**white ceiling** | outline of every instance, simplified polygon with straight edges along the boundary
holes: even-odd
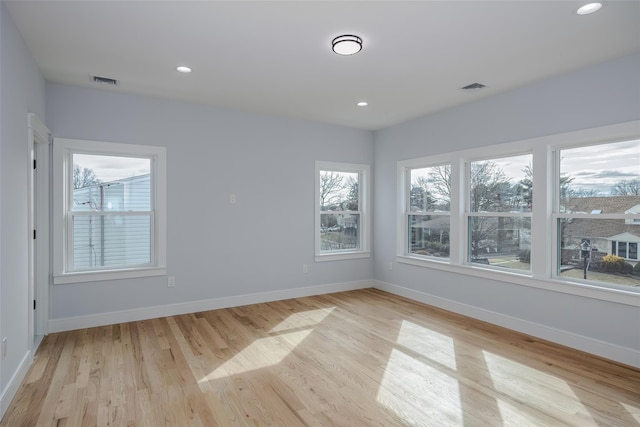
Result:
[[[608,1],[598,13],[581,17],[574,12],[586,1],[240,1],[21,1],[5,1],[10,13],[47,81],[197,102],[210,105],[318,121],[374,130],[580,68],[640,51],[640,1]],[[331,51],[331,39],[342,34],[356,34],[363,39],[363,50],[357,55],[342,58]],[[119,79],[119,87],[98,86],[90,81],[89,74]],[[478,81],[488,86],[483,90],[466,94],[458,88]],[[187,75],[175,72],[176,65],[189,65],[194,71]],[[359,100],[369,101],[369,107],[355,107]]]

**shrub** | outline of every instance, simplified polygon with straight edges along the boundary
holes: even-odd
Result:
[[[450,245],[437,242],[427,242],[426,245],[427,248],[433,251],[448,253],[449,253],[449,246]]]
[[[603,271],[611,273],[618,273],[622,272],[625,264],[624,258],[614,255],[605,255],[600,262],[600,266]]]
[[[633,270],[633,265],[627,262],[624,262],[621,269],[621,273],[626,274],[632,274]]]
[[[637,262],[633,268],[632,273],[632,274],[640,276],[640,262]]]

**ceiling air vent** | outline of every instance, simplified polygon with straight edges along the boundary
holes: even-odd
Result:
[[[94,83],[116,86],[118,83],[116,79],[92,75],[91,78]]]
[[[476,82],[468,85],[461,88],[461,90],[466,91],[476,91],[482,89],[486,87],[486,85],[479,83]]]

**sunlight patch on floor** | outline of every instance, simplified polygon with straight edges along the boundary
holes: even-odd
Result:
[[[460,407],[460,394],[457,380],[443,372],[397,349],[392,349],[386,367],[377,395],[377,401],[394,412],[410,425],[424,425],[426,419],[433,425],[462,425],[463,419]]]
[[[253,342],[247,347],[203,378],[199,382],[214,380],[263,368],[275,365],[281,362],[300,343],[314,330],[309,328],[308,330],[298,331],[282,334],[277,336],[259,339]]]
[[[281,332],[288,330],[306,328],[314,326],[322,322],[336,307],[328,307],[326,308],[306,311],[292,314],[268,332],[272,333]]]
[[[268,332],[278,334],[271,337],[262,338],[255,341],[199,381],[201,383],[276,365],[286,357],[313,331],[313,327],[320,323],[332,312],[335,307],[312,310],[292,314]]]
[[[434,331],[411,322],[403,320],[398,334],[397,343],[430,359],[442,365],[454,370],[456,369],[454,342],[452,338],[443,334]]]
[[[633,406],[620,402],[620,404],[633,418],[640,426],[640,406]]]
[[[495,391],[505,396],[504,400],[498,397],[497,401],[503,420],[508,420],[515,425],[523,415],[513,404],[517,402],[527,402],[527,406],[541,409],[541,413],[551,412],[565,414],[566,419],[580,420],[580,426],[597,425],[586,408],[581,402],[568,384],[563,380],[554,376],[487,351],[482,351]],[[540,419],[529,419],[529,424],[533,421],[541,422]]]

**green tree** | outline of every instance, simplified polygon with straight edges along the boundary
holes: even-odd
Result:
[[[410,193],[410,207],[420,211],[424,211],[428,210],[432,208],[436,200],[433,198],[429,189],[430,184],[425,177],[418,177],[415,183],[412,183]]]
[[[347,193],[347,197],[344,208],[346,210],[356,211],[359,210],[359,189],[358,180],[350,176],[346,185]]]

